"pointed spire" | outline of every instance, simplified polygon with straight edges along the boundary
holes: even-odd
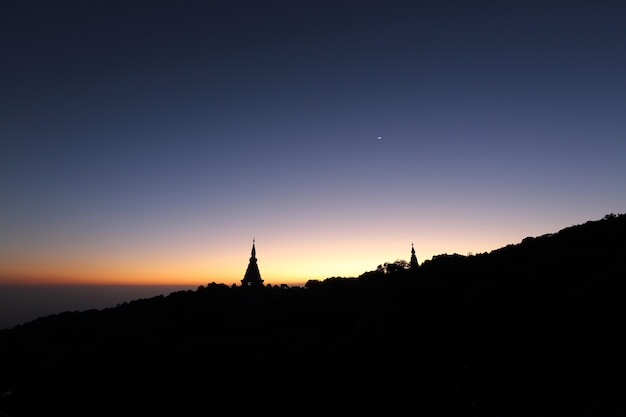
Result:
[[[418,265],[419,266],[415,253],[415,251],[413,243],[412,244],[411,254],[410,265],[410,269],[417,269]]]
[[[253,243],[251,251],[251,255],[248,266],[245,273],[244,277],[241,281],[243,287],[263,287],[263,279],[261,278],[257,263],[255,244],[255,239],[253,236]]]

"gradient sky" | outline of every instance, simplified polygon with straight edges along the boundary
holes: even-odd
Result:
[[[176,284],[239,283],[244,274],[254,236],[260,271],[267,284],[297,283],[334,276],[357,276],[383,262],[409,258],[412,241],[420,262],[442,253],[481,253],[626,209],[626,4],[622,1],[152,1],[20,1],[2,1],[0,10],[0,282]]]

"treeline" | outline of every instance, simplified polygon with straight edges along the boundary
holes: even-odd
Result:
[[[626,215],[608,215],[603,219],[571,227],[554,234],[534,238],[488,253],[469,256],[439,255],[415,269],[388,273],[372,271],[355,278],[336,277],[308,282],[305,288],[234,288],[214,283],[189,291],[129,302],[110,309],[60,313],[0,332],[0,355],[4,362],[0,376],[0,391],[13,393],[0,398],[0,411],[10,416],[203,415],[345,416],[364,415],[502,416],[566,410],[569,415],[624,411],[616,397],[625,390],[626,352],[624,333],[626,284]]]

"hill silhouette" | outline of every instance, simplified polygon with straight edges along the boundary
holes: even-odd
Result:
[[[440,254],[415,269],[392,272],[372,271],[355,278],[336,277],[308,282],[305,288],[246,288],[212,284],[188,291],[129,302],[112,308],[52,315],[0,332],[0,392],[12,392],[0,398],[0,411],[10,416],[211,415],[333,416],[424,415],[438,416],[625,415],[626,406],[618,400],[626,388],[626,344],[624,336],[626,285],[626,215],[612,215],[486,253],[469,256]]]

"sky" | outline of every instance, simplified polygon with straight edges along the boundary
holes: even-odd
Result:
[[[626,209],[626,6],[623,1],[210,1],[57,1],[21,0],[0,3],[0,284],[199,285],[209,283],[241,283],[255,238],[260,273],[267,284],[293,284],[334,276],[355,277],[383,263],[409,258],[412,243],[420,263],[442,253],[482,253]]]

